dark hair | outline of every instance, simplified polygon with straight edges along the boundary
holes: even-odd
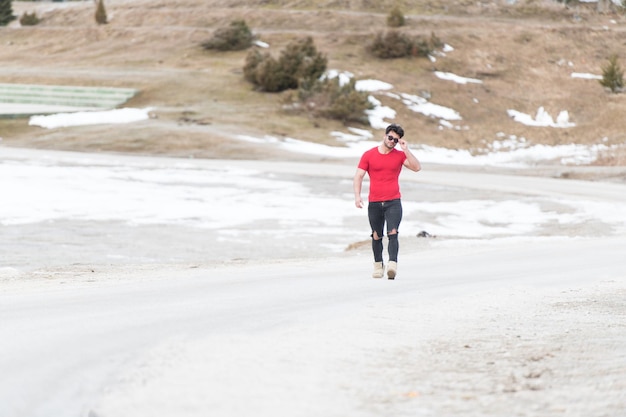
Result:
[[[393,131],[398,134],[398,135],[401,139],[404,135],[404,131],[402,127],[400,125],[396,124],[390,124],[386,129],[385,134],[387,134],[391,131]]]

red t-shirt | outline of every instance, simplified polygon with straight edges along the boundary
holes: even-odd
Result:
[[[362,156],[357,167],[364,170],[368,173],[370,179],[369,202],[377,202],[397,199],[401,197],[398,179],[404,162],[406,158],[405,152],[394,149],[386,154],[381,154],[377,146],[365,152]]]

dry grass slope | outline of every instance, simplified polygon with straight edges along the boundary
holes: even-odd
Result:
[[[273,0],[237,1],[204,0],[106,0],[109,25],[95,25],[93,2],[13,2],[16,14],[35,10],[42,21],[38,26],[0,28],[0,80],[4,82],[129,87],[142,91],[127,105],[153,107],[156,119],[121,127],[94,126],[47,130],[27,126],[27,120],[0,120],[4,145],[60,149],[124,152],[215,158],[295,158],[229,139],[234,134],[287,136],[321,143],[334,144],[329,132],[347,128],[337,122],[287,114],[281,110],[282,94],[258,94],[243,80],[242,67],[247,52],[219,52],[203,50],[200,45],[216,28],[243,18],[258,37],[269,44],[274,55],[295,37],[312,36],[318,49],[328,56],[329,68],[352,71],[358,79],[376,78],[393,84],[396,92],[431,95],[432,102],[458,110],[463,118],[461,130],[441,129],[437,121],[397,106],[398,102],[380,94],[376,97],[398,110],[397,121],[405,126],[411,141],[450,148],[477,149],[498,138],[499,133],[524,137],[528,142],[548,144],[582,143],[624,144],[626,128],[626,95],[607,93],[596,81],[571,78],[571,72],[600,74],[610,54],[625,56],[623,37],[626,20],[622,14],[597,14],[591,6],[577,5],[566,6],[549,0],[519,0],[515,6],[503,1],[447,1],[369,0],[301,1]],[[433,33],[455,50],[433,62],[420,58],[381,61],[368,55],[364,46],[375,33],[385,30],[387,13],[397,4],[408,19],[404,31],[421,36]],[[554,117],[562,110],[567,110],[577,127],[566,129],[527,127],[508,118],[507,108],[534,114],[541,105]],[[483,80],[483,84],[461,85],[434,77],[435,70]],[[605,155],[600,164],[626,165],[624,154]]]

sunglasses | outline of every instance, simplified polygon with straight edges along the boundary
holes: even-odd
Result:
[[[388,135],[387,138],[390,141],[392,141],[397,144],[399,139],[394,137],[390,135]]]

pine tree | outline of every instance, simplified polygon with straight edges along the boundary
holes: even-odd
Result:
[[[104,0],[98,0],[97,7],[95,15],[95,19],[98,24],[104,24],[108,23],[107,20],[107,16],[106,11],[104,5]]]
[[[13,15],[12,4],[12,0],[0,0],[0,26],[5,26],[17,17]]]
[[[603,72],[603,78],[599,81],[601,85],[610,89],[612,93],[617,93],[621,91],[624,85],[624,72],[619,64],[617,55],[611,55],[609,58],[609,62],[606,66],[602,68]]]

